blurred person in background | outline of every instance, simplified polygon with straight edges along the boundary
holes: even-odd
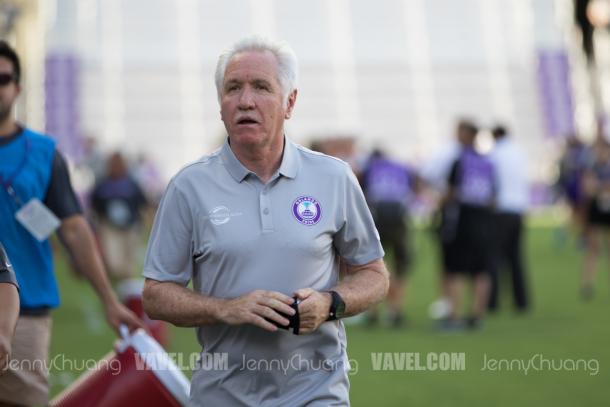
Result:
[[[330,135],[321,139],[312,141],[309,148],[314,151],[338,158],[348,163],[350,167],[359,180],[361,179],[364,161],[366,160],[366,156],[363,157],[358,151],[355,137],[349,136],[336,136]]]
[[[472,122],[470,119],[460,119],[457,123],[454,132],[449,139],[445,140],[440,147],[430,158],[426,160],[420,171],[420,177],[425,184],[430,187],[440,195],[444,196],[448,188],[448,177],[451,170],[452,166],[462,150],[463,146],[460,135],[464,130],[468,124]]]
[[[142,152],[138,157],[138,158],[133,171],[133,176],[136,182],[140,185],[149,204],[153,208],[157,208],[164,191],[166,184],[160,171],[154,160]]]
[[[5,41],[0,42],[0,238],[12,263],[20,289],[20,313],[12,345],[12,357],[21,368],[7,370],[0,378],[0,402],[22,405],[46,405],[48,401],[48,372],[38,360],[47,362],[51,329],[51,310],[59,306],[59,294],[53,268],[53,259],[49,237],[56,230],[70,257],[72,264],[90,283],[102,302],[108,323],[117,332],[122,323],[133,329],[143,326],[140,321],[118,301],[111,288],[90,227],[82,212],[71,184],[66,163],[52,139],[22,126],[15,121],[12,110],[20,91],[20,63],[17,54]]]
[[[610,223],[610,143],[602,137],[598,137],[593,148],[593,160],[583,175],[583,189],[586,200],[586,210],[585,247],[586,251],[581,281],[581,295],[584,300],[590,300],[594,294],[594,285],[597,272],[597,265],[601,249],[603,238],[609,239]]]
[[[143,321],[149,332],[162,346],[169,345],[169,332],[166,322],[152,320],[144,313],[142,305],[142,294],[144,282],[140,275],[144,246],[144,234],[148,227],[148,221],[152,216],[153,205],[130,170],[128,161],[123,154],[117,151],[110,154],[107,160],[104,172],[93,189],[90,198],[93,222],[107,270],[120,300]]]
[[[556,188],[559,195],[564,197],[570,209],[571,219],[570,218],[571,225],[577,234],[578,238],[581,239],[584,232],[584,226],[586,222],[586,211],[585,198],[582,189],[583,176],[591,160],[591,151],[585,143],[583,143],[577,135],[570,135],[566,141],[563,153],[559,160],[558,178],[556,182]]]
[[[156,216],[145,262],[144,304],[148,315],[182,326],[196,327],[200,345],[207,354],[224,353],[228,356],[228,369],[207,369],[204,365],[192,374],[191,404],[218,406],[349,405],[349,385],[346,334],[341,318],[361,313],[382,299],[387,293],[389,278],[382,259],[384,255],[373,220],[355,176],[346,162],[295,145],[284,133],[284,122],[291,117],[296,101],[297,60],[288,44],[274,42],[258,37],[249,37],[240,41],[220,56],[215,74],[221,117],[229,136],[219,150],[184,168],[170,182]],[[286,369],[244,369],[244,361],[290,363],[297,354],[303,361]],[[313,366],[321,361],[329,368],[317,369]],[[193,290],[186,288],[192,278]],[[291,325],[290,332],[280,329]]]
[[[107,158],[105,154],[101,151],[96,138],[92,136],[87,136],[84,141],[83,156],[80,164],[88,169],[93,180],[92,185],[96,184],[101,179],[105,173]]]
[[[496,210],[493,215],[493,228],[495,235],[490,274],[491,278],[491,287],[489,303],[489,311],[495,311],[499,306],[499,295],[503,282],[503,271],[506,267],[510,274],[514,304],[515,308],[521,312],[527,311],[530,303],[525,265],[523,255],[524,215],[528,208],[529,197],[528,168],[527,156],[508,133],[506,127],[502,125],[497,125],[491,130],[496,144],[490,154],[490,158],[494,165],[498,183],[496,201]]]
[[[385,251],[392,253],[393,267],[389,268],[391,272],[390,285],[387,300],[390,324],[397,329],[405,324],[404,304],[407,287],[407,276],[411,259],[411,254],[409,248],[409,207],[418,186],[418,177],[413,169],[389,159],[380,149],[375,149],[372,153],[364,168],[362,176],[362,186]],[[378,321],[377,308],[369,310],[368,322],[375,325]]]
[[[432,303],[429,308],[429,315],[435,319],[445,319],[450,315],[451,309],[448,278],[446,269],[442,260],[443,256],[445,243],[447,239],[446,234],[451,231],[443,228],[443,223],[449,222],[449,218],[455,217],[453,206],[447,205],[444,200],[449,189],[449,177],[452,167],[464,147],[462,140],[466,138],[463,133],[467,133],[472,125],[472,121],[464,118],[459,120],[455,129],[455,135],[445,142],[439,150],[425,163],[420,172],[421,180],[427,188],[426,191],[431,191],[437,206],[432,216],[432,232],[437,245],[440,262],[439,272],[441,297]]]
[[[440,325],[441,329],[452,330],[463,328],[466,321],[466,328],[474,329],[479,328],[488,306],[490,284],[489,279],[490,257],[492,248],[491,219],[497,187],[496,174],[492,161],[475,151],[474,144],[479,128],[472,122],[462,121],[458,129],[459,140],[463,147],[459,156],[452,165],[448,180],[449,187],[443,201],[443,218],[440,232],[443,244],[443,260],[446,273],[450,306],[450,314]],[[473,281],[473,296],[470,313],[464,322],[460,317],[460,310],[464,284],[466,277]]]
[[[8,367],[11,355],[12,341],[14,334],[19,313],[19,299],[18,286],[16,278],[10,262],[3,246],[0,241],[0,376],[4,373]]]
[[[140,186],[130,174],[128,164],[124,156],[119,152],[114,152],[108,157],[105,174],[101,177],[91,194],[91,206],[95,215],[99,239],[104,259],[110,276],[116,280],[124,280],[136,277],[139,267],[139,256],[142,252],[143,232],[142,223],[144,213],[148,207],[148,202]]]

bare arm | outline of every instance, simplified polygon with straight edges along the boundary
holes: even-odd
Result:
[[[345,277],[331,290],[337,292],[343,299],[346,305],[345,316],[351,316],[361,313],[386,297],[389,286],[389,275],[382,258],[363,265],[350,265],[342,261],[341,274]],[[314,331],[328,318],[331,301],[331,295],[326,292],[320,292],[310,288],[299,289],[295,294],[302,301],[299,305],[299,309],[301,325],[300,329],[301,333],[309,333]]]
[[[4,372],[9,361],[11,350],[11,344],[19,313],[19,297],[17,289],[13,284],[7,283],[0,283],[0,368],[0,376]]]
[[[63,220],[59,232],[60,239],[68,251],[73,265],[91,284],[103,304],[107,320],[116,332],[121,324],[127,325],[131,330],[144,327],[141,321],[130,311],[118,301],[112,289],[96,246],[92,232],[85,218],[81,214],[71,216]]]
[[[146,279],[143,294],[143,304],[145,312],[150,318],[167,321],[177,326],[190,327],[213,324],[219,322],[220,309],[222,306],[222,300],[211,297],[206,297],[176,283],[170,282],[162,282],[151,279]]]
[[[188,327],[210,325],[220,323],[232,325],[249,324],[258,326],[269,331],[277,331],[277,327],[264,318],[271,319],[283,325],[288,325],[289,321],[280,315],[278,311],[291,315],[295,312],[289,305],[293,302],[292,298],[278,292],[258,290],[233,299],[225,299],[202,295],[182,286],[172,282],[162,282],[151,279],[146,279],[143,295],[143,303],[145,311],[151,318],[164,320],[178,326]]]
[[[346,264],[346,272],[344,277],[335,288],[331,289],[340,294],[346,304],[345,316],[351,316],[359,314],[384,299],[387,294],[389,286],[389,274],[382,259],[379,259],[361,266]]]

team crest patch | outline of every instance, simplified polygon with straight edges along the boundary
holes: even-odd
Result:
[[[302,224],[309,226],[317,224],[321,218],[321,207],[319,202],[315,198],[308,196],[301,196],[294,201],[292,207],[292,212],[297,221]]]

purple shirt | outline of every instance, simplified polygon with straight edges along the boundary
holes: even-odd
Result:
[[[457,188],[458,194],[458,199],[460,203],[482,206],[490,206],[495,196],[496,188],[496,179],[495,170],[492,162],[484,156],[469,148],[465,148],[456,162],[450,177],[450,184]]]
[[[373,204],[381,202],[399,202],[406,205],[410,200],[412,193],[412,175],[410,170],[406,166],[396,163],[384,158],[373,158],[369,163],[365,171],[364,180],[364,187],[366,196],[369,203]]]

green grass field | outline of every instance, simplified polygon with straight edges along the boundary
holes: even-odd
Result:
[[[578,286],[581,256],[570,241],[560,245],[555,241],[552,227],[529,227],[527,241],[527,252],[533,301],[532,313],[519,316],[512,312],[510,298],[503,296],[501,312],[487,319],[482,330],[474,333],[440,334],[434,330],[434,323],[427,315],[427,308],[437,295],[437,266],[434,247],[429,235],[423,231],[416,232],[413,247],[416,257],[407,302],[409,326],[402,330],[394,330],[388,327],[368,328],[362,325],[348,325],[348,350],[354,369],[351,376],[351,400],[353,406],[556,406],[610,406],[610,283],[607,261],[600,263],[595,299],[584,304],[579,297]],[[55,312],[51,356],[61,355],[67,360],[83,361],[100,358],[111,349],[114,337],[106,326],[98,304],[87,284],[75,279],[60,263],[58,270],[63,302],[62,307]],[[464,369],[444,371],[418,370],[374,370],[377,354],[390,352],[390,357],[420,357],[420,365],[425,365],[428,353],[464,352]],[[170,351],[190,353],[198,350],[193,330],[173,328]],[[52,394],[56,394],[77,377],[81,366],[68,366],[61,369],[52,369]],[[526,371],[517,369],[517,364],[532,359],[537,364]],[[497,360],[499,365],[484,365],[486,360]]]

